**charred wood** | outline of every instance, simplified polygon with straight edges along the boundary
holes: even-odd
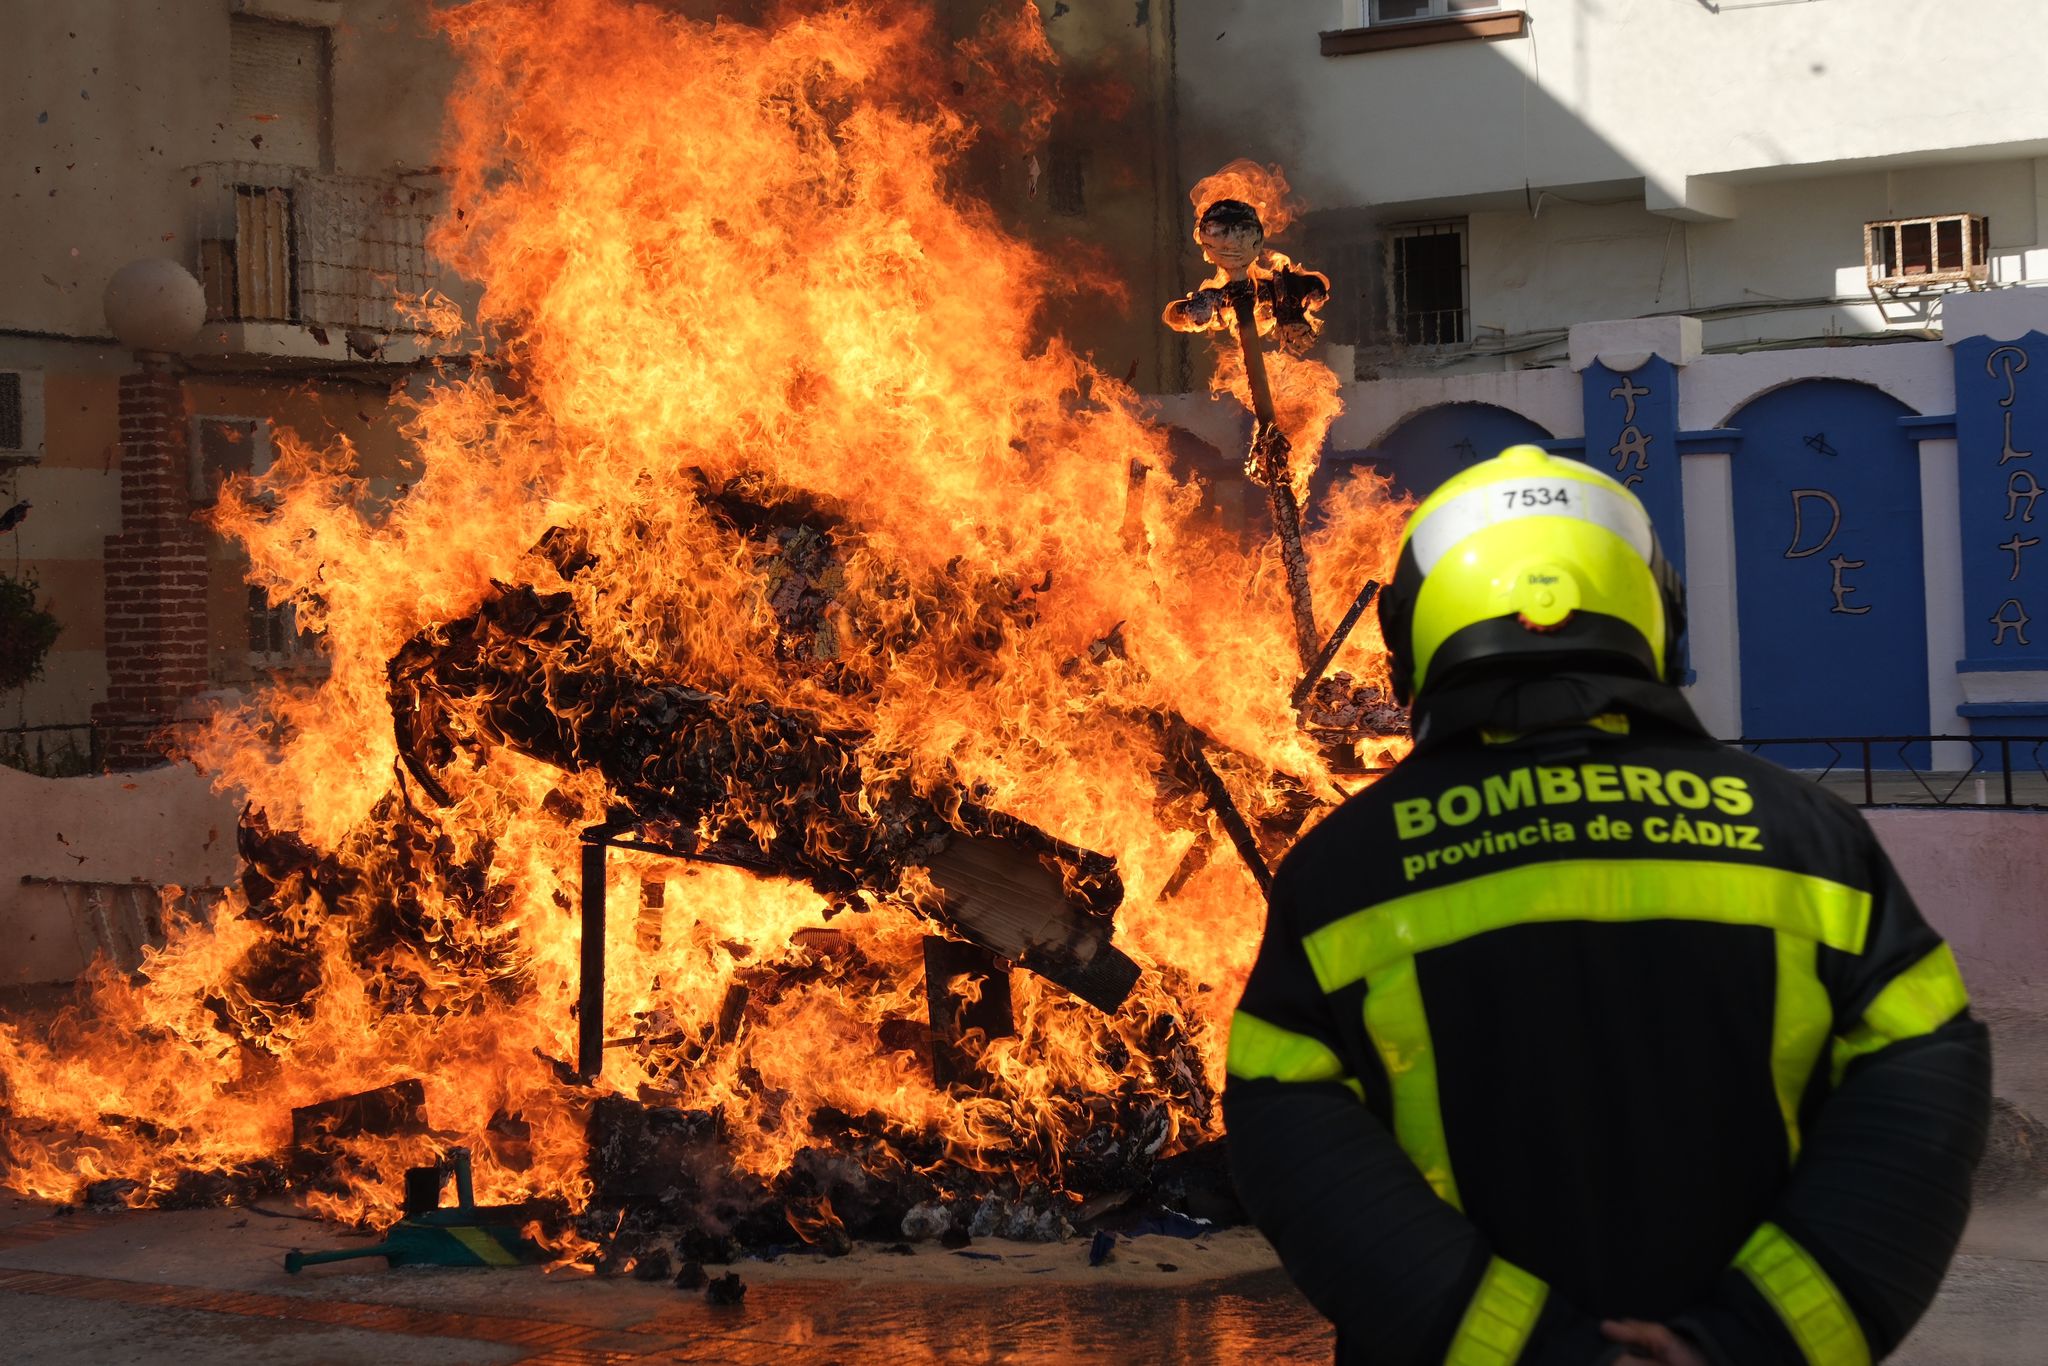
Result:
[[[944,907],[927,907],[958,934],[1049,978],[1102,1009],[1113,1010],[1135,985],[1137,966],[1110,943],[1110,918],[1123,893],[1113,860],[983,806],[956,785],[918,786],[894,757],[868,752],[865,735],[829,727],[813,714],[678,684],[632,679],[606,667],[576,618],[569,596],[499,585],[473,616],[422,634],[401,649],[389,667],[395,734],[403,765],[428,795],[445,806],[453,799],[440,775],[462,750],[501,745],[567,770],[598,769],[631,817],[605,830],[605,841],[654,848],[803,880],[828,897],[899,893],[909,869],[927,868],[946,895]],[[603,912],[585,903],[587,922]],[[578,1061],[588,1076],[593,1058]]]

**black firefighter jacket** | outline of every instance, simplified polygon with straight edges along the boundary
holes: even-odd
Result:
[[[1477,714],[1548,723],[1520,736],[1452,723],[1305,836],[1278,870],[1263,942],[1232,1027],[1225,1107],[1233,1171],[1246,1204],[1305,1293],[1337,1326],[1339,1361],[1477,1366],[1611,1360],[1598,1320],[1632,1317],[1670,1323],[1728,1366],[1855,1366],[1891,1352],[1930,1303],[1961,1235],[1989,1115],[1989,1048],[1944,942],[1927,926],[1858,812],[1808,781],[1708,739],[1674,690],[1581,676],[1530,695],[1483,698]]]

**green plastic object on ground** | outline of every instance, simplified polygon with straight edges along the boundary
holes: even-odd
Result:
[[[469,1267],[497,1267],[540,1263],[550,1260],[552,1255],[522,1232],[541,1216],[539,1208],[525,1205],[482,1207],[474,1205],[469,1150],[453,1148],[439,1167],[415,1169],[407,1174],[407,1212],[400,1221],[387,1230],[381,1242],[365,1248],[309,1253],[294,1248],[284,1256],[284,1270],[294,1275],[305,1266],[377,1256],[385,1257],[389,1266],[423,1265]],[[438,1208],[440,1186],[450,1172],[455,1176],[458,1203],[454,1208]]]

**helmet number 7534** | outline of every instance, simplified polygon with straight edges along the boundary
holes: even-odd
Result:
[[[1504,507],[1511,509],[1518,507],[1526,508],[1556,505],[1570,506],[1570,498],[1568,490],[1562,487],[1524,487],[1503,490]]]

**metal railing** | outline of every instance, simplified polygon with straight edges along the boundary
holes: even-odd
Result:
[[[43,777],[71,777],[107,771],[109,754],[130,753],[153,745],[165,733],[204,724],[200,719],[178,719],[169,721],[54,723],[0,727],[0,768],[10,768]]]
[[[1723,742],[1776,762],[1864,806],[1922,806],[1940,808],[2048,808],[2048,737],[2005,735],[1893,735],[1834,737],[1743,737]],[[1937,766],[1932,746],[1950,746],[1949,755],[1966,748],[1969,762],[1961,768]],[[1817,767],[1796,751],[1826,750],[1827,762]]]
[[[205,291],[209,319],[222,322],[284,323],[394,335],[418,330],[398,301],[423,295],[438,282],[424,245],[440,192],[430,176],[358,177],[265,163],[219,162],[189,167],[195,260],[190,262]]]
[[[0,765],[44,777],[67,777],[100,771],[103,765],[104,748],[97,727],[90,723],[47,725],[23,725],[0,729]]]

